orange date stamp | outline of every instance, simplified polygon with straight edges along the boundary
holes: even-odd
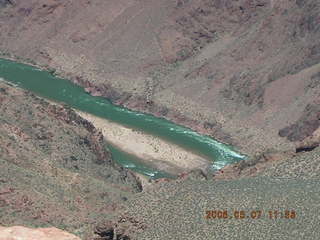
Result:
[[[269,210],[265,211],[259,210],[253,210],[249,211],[241,210],[209,210],[205,212],[205,219],[209,220],[218,219],[258,219],[265,218],[274,220],[277,219],[294,219],[298,216],[297,215],[295,210]]]

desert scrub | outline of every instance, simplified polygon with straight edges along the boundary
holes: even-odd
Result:
[[[0,56],[5,57],[11,57],[11,54],[8,52],[4,51],[0,51]]]
[[[191,55],[192,57],[192,52],[188,49],[184,48],[177,52],[177,56],[180,62],[181,61],[182,61],[190,57]]]
[[[158,80],[163,77],[164,77],[181,66],[182,63],[183,62],[178,60],[172,63],[160,66],[159,68],[149,73],[150,77],[154,80]]]
[[[36,63],[33,59],[29,58],[27,58],[26,57],[25,62],[31,64],[32,65],[36,65]]]
[[[0,93],[6,95],[7,95],[6,89],[4,88],[0,88]]]

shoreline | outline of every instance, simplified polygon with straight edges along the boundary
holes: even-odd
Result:
[[[207,136],[216,140],[224,144],[233,146],[237,152],[250,157],[254,155],[250,148],[246,148],[231,135],[222,130],[220,125],[213,124],[209,122],[202,122],[187,116],[170,108],[169,109],[152,101],[150,104],[146,104],[144,100],[139,96],[135,96],[132,103],[128,102],[128,96],[131,93],[125,92],[119,92],[118,90],[107,84],[101,85],[94,83],[74,73],[66,73],[63,69],[59,69],[52,67],[48,64],[35,62],[31,59],[27,59],[14,55],[3,55],[0,50],[0,58],[13,61],[31,66],[50,72],[53,76],[65,79],[83,88],[86,92],[92,96],[98,96],[110,101],[113,105],[124,107],[130,110],[140,112],[145,114],[149,114],[155,117],[167,120],[190,129],[201,135]],[[261,153],[265,151],[261,148]]]
[[[162,171],[168,172],[170,174],[177,175],[181,173],[190,171],[194,169],[198,169],[205,170],[210,164],[212,162],[204,158],[182,148],[181,147],[154,136],[121,125],[108,120],[91,115],[78,110],[75,110],[78,115],[92,123],[97,129],[101,130],[104,137],[105,137],[106,141],[120,149],[139,158],[145,163]]]
[[[153,146],[150,144],[154,149],[149,153],[134,151],[130,150],[135,148],[136,141],[130,144],[132,147],[125,149],[123,147],[124,143],[119,141],[112,142],[107,138],[106,140],[119,148],[124,152],[134,155],[140,159],[144,159],[145,164],[173,175],[178,175],[196,169],[204,170],[205,173],[213,163],[213,161],[208,160],[201,156],[191,151],[186,150],[179,146],[173,143],[168,144],[166,141],[161,139],[164,144],[166,151],[163,156],[159,158],[159,155]],[[88,82],[78,81],[82,78],[79,79],[73,75],[65,76],[65,72],[55,70],[52,75],[63,79],[67,79],[71,82],[83,88],[86,92],[92,96],[99,96],[108,100],[113,104],[117,106],[122,106],[130,110],[137,111],[165,119],[179,125],[184,126],[200,134],[214,139],[221,143],[233,146],[239,154],[243,154],[249,158],[253,156],[236,144],[231,144],[226,141],[222,141],[220,138],[207,133],[214,131],[209,125],[209,128],[199,126],[195,128],[188,124],[183,124],[189,122],[189,118],[182,117],[178,115],[182,122],[176,120],[171,118],[172,116],[177,117],[174,113],[162,115],[161,112],[146,111],[146,109],[139,109],[139,107],[129,106],[122,101],[122,104],[104,94],[100,95],[96,95],[86,89],[86,82],[91,86],[95,86]],[[21,63],[38,68],[41,70],[49,71],[50,68],[46,65],[35,64],[21,58],[17,59],[15,57],[1,56],[1,58]],[[152,143],[156,137],[152,136],[148,136],[152,138],[146,142]],[[74,109],[79,115],[86,119],[80,112]],[[172,151],[172,148],[179,149],[178,152]],[[142,134],[139,135],[135,135],[138,139]],[[109,121],[105,119],[101,119],[104,121]],[[172,110],[168,109],[170,113]],[[174,159],[176,155],[178,158]],[[156,105],[152,104],[151,107]],[[99,127],[94,124],[98,129]],[[99,117],[95,118],[99,120]],[[130,129],[130,131],[136,131]],[[175,145],[170,147],[169,145]],[[215,128],[220,126],[217,125]]]
[[[209,160],[201,155],[170,142],[162,139],[149,134],[145,134],[140,131],[130,129],[101,118],[95,117],[96,120],[103,121],[110,124],[108,126],[96,127],[102,129],[106,128],[109,129],[118,129],[108,137],[105,131],[104,134],[109,142],[123,150],[125,152],[136,156],[140,159],[144,159],[147,165],[152,165],[150,166],[173,175],[177,175],[184,172],[188,172],[192,170],[199,169],[206,172],[210,166],[215,161]],[[118,132],[125,132],[125,136],[121,138],[117,138]],[[133,139],[127,143],[128,138]],[[142,140],[137,143],[136,139]],[[80,114],[79,115],[85,118],[87,118]],[[47,68],[40,68],[40,70]],[[35,64],[30,66],[36,66]],[[152,115],[151,113],[145,113]],[[163,151],[159,151],[160,148]],[[162,118],[167,119],[162,116]],[[178,125],[185,126],[180,124]]]

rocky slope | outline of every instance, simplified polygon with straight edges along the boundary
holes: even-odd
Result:
[[[320,234],[318,227],[319,221],[319,210],[317,206],[320,199],[319,178],[320,160],[320,148],[316,147],[313,151],[297,153],[295,156],[289,155],[285,159],[282,154],[271,152],[255,160],[254,164],[250,165],[250,162],[244,162],[237,165],[227,167],[213,177],[203,175],[199,172],[195,172],[184,175],[180,179],[168,182],[159,181],[127,203],[119,213],[118,221],[108,222],[99,226],[99,231],[109,234],[106,240],[117,234],[129,235],[131,239],[200,239],[275,239],[317,239]],[[206,219],[207,211],[211,210],[222,211],[228,210],[228,218],[217,218]],[[244,211],[247,217],[243,218],[235,218],[234,211]],[[261,210],[261,217],[252,217],[250,213]],[[274,211],[278,211],[277,219]],[[287,217],[286,211],[291,212]]]
[[[124,202],[135,193],[141,191],[141,185],[133,174],[114,164],[111,156],[107,149],[101,133],[94,128],[92,124],[78,116],[74,111],[65,107],[50,103],[35,96],[31,93],[14,88],[0,82],[0,160],[1,164],[0,173],[0,225],[9,226],[13,225],[40,226],[54,226],[76,234],[84,239],[88,239],[94,228],[101,221],[113,218],[116,210],[120,203]]]
[[[2,6],[7,6],[0,10],[0,49],[4,55],[9,54],[45,66],[56,69],[61,74],[86,87],[92,94],[104,96],[119,104],[169,118],[204,133],[210,134],[221,140],[237,145],[245,152],[251,154],[271,148],[275,150],[295,150],[291,141],[299,141],[311,135],[320,124],[318,113],[320,58],[319,50],[320,28],[319,2],[315,0],[300,1],[282,0],[278,1],[268,0],[212,1],[204,0],[178,1],[116,0],[109,1],[93,0],[66,1],[50,0],[2,1]]]
[[[317,239],[320,233],[318,228],[319,220],[319,213],[318,204],[320,197],[319,178],[301,179],[285,179],[281,180],[268,177],[258,177],[256,178],[227,181],[210,181],[188,180],[176,184],[165,183],[157,189],[143,193],[140,197],[129,203],[128,210],[124,211],[115,225],[119,232],[125,229],[130,233],[131,239],[186,239],[190,240],[217,239],[277,239],[283,240],[288,239]],[[228,219],[218,218],[206,219],[207,211],[228,211]],[[234,211],[245,211],[246,218],[234,218]],[[262,215],[258,218],[251,217],[252,211],[261,211]],[[269,211],[278,211],[279,214],[276,219],[274,214],[269,217]],[[286,218],[285,210],[289,210],[292,217]]]

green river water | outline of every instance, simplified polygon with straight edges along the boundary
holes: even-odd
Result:
[[[123,107],[114,105],[105,98],[92,96],[86,93],[83,88],[74,84],[70,81],[56,77],[46,71],[27,65],[4,59],[0,59],[0,78],[17,86],[24,89],[29,90],[42,97],[62,103],[66,104],[73,108],[89,113],[144,132],[161,138],[178,145],[190,151],[194,152],[211,160],[213,169],[219,169],[227,165],[246,158],[245,156],[235,151],[233,147],[217,141],[207,136],[199,134],[191,129],[173,123],[163,118],[158,118],[151,115],[133,111]],[[152,168],[148,166],[136,157],[122,151],[114,146],[110,145],[109,148],[115,160],[120,164],[125,167],[153,178],[158,178],[167,176],[167,174]]]

